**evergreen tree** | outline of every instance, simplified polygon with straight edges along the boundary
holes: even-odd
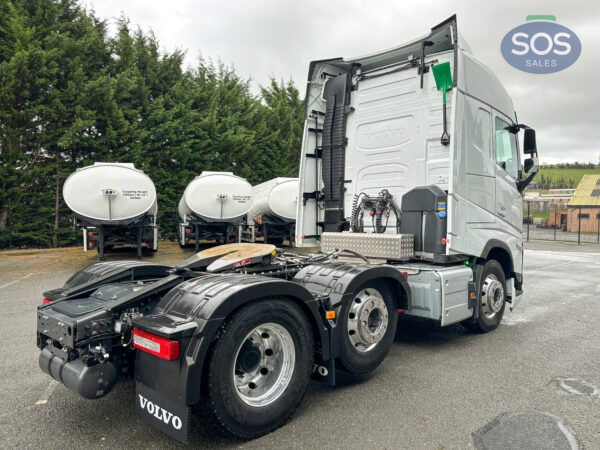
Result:
[[[161,53],[157,36],[131,27],[125,16],[118,19],[116,36],[108,37],[105,23],[81,7],[77,0],[0,0],[0,246],[52,246],[77,244],[80,236],[73,228],[73,216],[62,200],[62,187],[66,178],[78,168],[100,161],[133,163],[153,179],[158,193],[159,225],[163,238],[175,237],[178,219],[175,208],[188,182],[205,170],[231,171],[255,184],[279,176],[297,176],[303,119],[303,103],[293,83],[273,80],[256,95],[251,94],[250,81],[239,76],[232,67],[201,58],[192,70],[183,70],[184,52]]]

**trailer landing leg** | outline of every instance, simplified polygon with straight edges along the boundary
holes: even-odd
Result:
[[[139,227],[137,229],[137,259],[142,259],[142,229],[143,228]]]
[[[103,229],[99,227],[98,232],[98,239],[97,243],[98,247],[99,257],[98,257],[100,261],[104,261],[105,260],[104,247],[104,236]]]

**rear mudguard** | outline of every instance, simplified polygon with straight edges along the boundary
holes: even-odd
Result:
[[[61,288],[56,289],[49,291],[43,293],[44,297],[53,300],[64,299],[86,294],[91,292],[101,285],[122,281],[156,278],[166,277],[173,268],[172,266],[138,261],[113,261],[97,263],[80,270],[71,276]]]
[[[338,339],[334,320],[325,319],[325,310],[334,309],[349,298],[359,286],[373,279],[387,279],[397,291],[398,307],[407,307],[410,303],[410,290],[406,281],[399,271],[390,266],[341,263],[335,263],[307,266],[291,282],[276,278],[239,274],[204,274],[195,279],[180,284],[163,297],[153,314],[137,319],[134,326],[163,337],[180,340],[180,352],[183,357],[177,361],[167,361],[140,351],[136,352],[136,380],[148,387],[177,402],[193,405],[200,401],[204,364],[212,341],[224,319],[238,308],[249,302],[270,297],[285,297],[301,305],[311,322],[316,341],[316,363],[324,363],[330,376],[322,375],[325,381],[334,384],[333,362],[338,353]],[[317,372],[323,368],[317,367]]]
[[[318,264],[307,266],[297,273],[293,281],[301,285],[314,295],[327,297],[330,309],[334,309],[350,298],[355,291],[362,285],[372,280],[385,280],[390,283],[396,294],[395,300],[397,308],[410,309],[411,305],[411,291],[407,280],[397,268],[389,265],[376,265],[351,263],[338,261],[338,262]]]

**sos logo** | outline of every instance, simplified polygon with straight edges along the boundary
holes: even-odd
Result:
[[[529,73],[544,74],[557,72],[565,69],[573,64],[578,58],[581,52],[581,43],[578,37],[570,29],[556,23],[554,16],[527,16],[527,22],[511,30],[503,39],[501,43],[501,52],[506,61],[515,68]]]

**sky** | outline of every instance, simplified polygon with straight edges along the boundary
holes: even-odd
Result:
[[[518,1],[384,0],[169,0],[83,0],[83,4],[93,9],[98,17],[107,19],[113,31],[115,20],[122,14],[129,18],[132,26],[138,25],[145,31],[153,31],[165,51],[186,50],[186,65],[194,67],[200,55],[233,65],[240,75],[251,78],[254,91],[268,82],[269,76],[293,80],[304,94],[309,61],[332,57],[352,57],[389,48],[427,34],[430,28],[453,14],[457,14],[458,28],[475,55],[493,70],[511,95],[520,121],[536,129],[539,156],[542,163],[585,161],[600,163],[600,2],[573,0]],[[504,60],[500,52],[500,42],[507,32],[525,22],[526,15],[545,14],[555,15],[558,23],[567,27],[577,34],[582,44],[581,56],[571,67],[554,74],[529,74],[515,69]]]

